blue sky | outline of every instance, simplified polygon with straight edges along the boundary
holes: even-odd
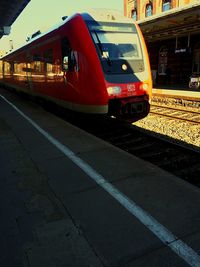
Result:
[[[14,23],[12,26],[11,33],[9,36],[5,36],[0,39],[0,50],[8,51],[10,48],[10,40],[12,40],[14,48],[16,48],[21,45],[25,43],[26,37],[31,35],[35,32],[39,30],[45,31],[61,21],[62,16],[72,14],[78,11],[86,11],[91,8],[98,8],[115,9],[121,11],[123,14],[123,0],[31,0],[24,10]]]

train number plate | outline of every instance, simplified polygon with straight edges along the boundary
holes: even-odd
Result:
[[[191,82],[198,82],[198,78],[191,78]]]

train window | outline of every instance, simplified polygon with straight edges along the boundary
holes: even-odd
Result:
[[[53,69],[53,49],[49,49],[45,51],[44,54],[44,58],[45,70],[47,73],[51,73]]]
[[[105,53],[103,53],[104,52],[106,52],[108,56],[109,56],[111,60],[117,60],[121,58],[130,59],[142,59],[142,52],[141,54],[139,39],[137,35],[126,33],[121,33],[97,32],[99,33],[96,32],[92,33],[93,38],[98,47],[102,49],[102,58]]]
[[[42,71],[42,69],[41,62],[39,61],[35,61],[34,66],[34,71],[37,73]]]
[[[27,68],[27,64],[24,62],[22,62],[18,64],[18,70],[20,75],[26,75]]]
[[[168,50],[166,46],[162,46],[160,49],[159,54],[158,71],[158,74],[161,75],[166,75],[167,64],[168,58]]]
[[[53,49],[49,49],[45,51],[44,54],[44,62],[47,63],[53,64]]]
[[[0,72],[2,75],[3,71],[3,62],[4,61],[0,60]]]
[[[4,61],[0,60],[0,78],[3,78],[3,62]]]
[[[4,74],[8,74],[6,75],[10,74],[11,70],[11,66],[9,62],[4,62]]]
[[[14,71],[14,63],[12,61],[10,64],[10,71],[12,75]]]
[[[91,33],[99,55],[101,60],[104,71],[108,74],[135,73],[144,71],[144,64],[141,46],[139,38],[137,33],[132,32],[120,32],[92,31]],[[122,69],[122,64],[127,64],[127,69],[125,70]]]
[[[35,73],[42,73],[44,70],[44,64],[42,58],[40,54],[34,54],[33,57],[33,64],[34,62],[33,67]]]
[[[64,56],[63,59],[63,69],[66,71],[68,71],[69,67],[69,57],[68,56]]]
[[[17,74],[19,73],[19,70],[18,63],[14,63],[14,73]]]
[[[91,32],[95,31],[98,32],[100,31],[105,32],[110,32],[127,33],[137,33],[137,32],[136,28],[134,24],[120,23],[100,22],[99,20],[98,22],[94,21],[86,21],[88,27]]]
[[[25,75],[27,70],[27,68],[26,63],[15,62],[14,65],[14,74],[17,75]]]
[[[34,54],[33,57],[33,61],[40,61],[41,59],[41,55],[39,54]]]

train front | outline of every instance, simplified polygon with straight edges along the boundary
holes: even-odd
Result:
[[[106,86],[109,100],[108,109],[109,115],[127,121],[133,122],[145,117],[149,113],[150,105],[150,101],[152,90],[152,83],[151,74],[148,55],[143,37],[139,28],[132,20],[114,13],[104,12],[95,16],[88,16],[86,22],[96,48],[102,67],[104,73]]]

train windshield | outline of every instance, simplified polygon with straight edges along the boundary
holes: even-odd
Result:
[[[103,68],[106,74],[110,74],[135,73],[144,71],[144,67],[142,51],[138,34],[136,28],[134,24],[107,23],[92,22],[94,23],[90,22],[89,27],[92,37],[97,49],[100,58],[102,63]]]

